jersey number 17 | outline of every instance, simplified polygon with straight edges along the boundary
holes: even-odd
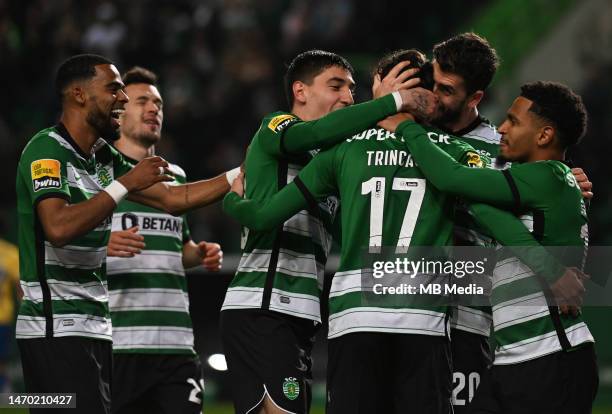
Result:
[[[410,245],[421,206],[424,198],[426,187],[426,180],[422,178],[404,178],[394,177],[392,183],[392,190],[401,191],[410,191],[411,193],[404,215],[396,248],[396,253],[406,253]],[[370,218],[369,253],[380,253],[382,245],[382,237],[386,179],[385,177],[372,177],[371,179],[362,183],[361,194],[366,195],[371,194],[370,200]]]

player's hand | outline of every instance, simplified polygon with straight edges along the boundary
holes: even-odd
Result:
[[[403,105],[402,106],[401,111],[410,113],[420,120],[425,121],[429,120],[433,115],[437,106],[437,100],[434,94],[430,91],[420,87],[404,90],[400,90],[399,92],[402,98]]]
[[[202,241],[197,244],[198,248],[200,252],[200,256],[202,260],[201,263],[204,268],[209,271],[217,272],[222,268],[223,256],[223,252],[220,245],[216,243]]]
[[[244,174],[242,171],[234,180],[232,183],[231,190],[229,190],[236,193],[241,197],[243,197],[244,193]]]
[[[592,190],[593,186],[592,182],[589,181],[588,177],[582,168],[572,168],[571,170],[582,192],[582,196],[587,199],[593,198],[593,194]]]
[[[564,318],[568,318],[570,317],[575,318],[579,316],[581,312],[581,308],[577,306],[564,305],[560,305],[559,308],[560,313]]]
[[[419,72],[419,68],[411,68],[399,73],[410,64],[410,61],[403,61],[394,66],[382,80],[379,74],[375,75],[372,88],[372,94],[374,99],[381,97],[393,92],[403,89],[413,88],[420,83],[420,78],[407,79]]]
[[[377,125],[382,128],[392,132],[396,132],[396,130],[399,124],[407,120],[414,120],[414,116],[409,113],[401,112],[394,115],[388,117],[378,122]]]
[[[117,231],[111,232],[111,234],[107,248],[107,255],[115,257],[133,257],[138,254],[145,248],[144,237],[138,233],[138,226],[135,226],[123,231]]]
[[[157,156],[144,158],[134,168],[124,175],[117,179],[127,188],[128,192],[131,192],[143,190],[158,182],[169,182],[174,181],[173,177],[166,174],[169,173],[168,164],[163,158]]]
[[[585,290],[583,281],[588,279],[590,277],[575,267],[569,267],[557,281],[551,285],[551,291],[559,307],[567,313],[572,306],[579,307],[582,305],[583,297]]]

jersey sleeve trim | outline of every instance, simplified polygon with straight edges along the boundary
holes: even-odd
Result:
[[[47,193],[43,194],[35,199],[33,205],[34,203],[34,208],[42,201],[49,198],[58,198],[63,199],[68,202],[70,202],[70,198],[66,193],[58,192],[54,192],[50,193]]]
[[[514,200],[514,206],[513,210],[517,213],[520,211],[521,203],[520,194],[517,186],[512,176],[508,170],[502,170],[503,175],[507,182],[512,193]]]

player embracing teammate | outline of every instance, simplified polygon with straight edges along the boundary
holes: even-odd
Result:
[[[363,275],[368,271],[359,265],[362,251],[387,245],[395,238],[399,245],[422,237],[424,217],[419,214],[432,209],[417,209],[411,220],[408,213],[401,217],[398,198],[392,192],[409,194],[407,205],[430,199],[440,187],[418,173],[414,163],[406,163],[394,173],[370,170],[364,166],[384,166],[392,157],[371,155],[359,145],[372,145],[371,153],[390,151],[386,146],[402,146],[404,132],[400,134],[362,132],[349,137],[341,144],[316,156],[291,183],[276,195],[266,200],[243,199],[229,192],[224,205],[226,210],[248,227],[260,231],[280,223],[296,211],[309,206],[311,211],[324,196],[338,194],[342,203],[351,207],[341,209],[342,231],[342,251],[340,268],[334,277],[330,297],[330,360],[328,366],[328,412],[404,412],[410,408],[425,413],[450,412],[450,406],[443,403],[452,394],[441,383],[428,389],[442,404],[432,404],[411,380],[408,371],[420,371],[398,352],[416,346],[423,335],[446,335],[446,331],[433,329],[410,338],[418,323],[414,310],[401,309],[385,310],[367,303]],[[478,148],[484,159],[470,147],[464,147],[472,166],[486,164],[486,158],[497,156],[499,135],[478,113],[477,106],[493,76],[497,65],[495,53],[485,40],[473,34],[463,34],[437,45],[434,51],[434,91],[440,102],[432,121],[450,133],[463,135]],[[453,312],[453,355],[455,390],[453,401],[456,409],[464,411],[473,396],[482,376],[489,376],[486,370],[490,362],[488,342],[491,320],[490,309],[463,307]],[[461,242],[481,245],[494,241],[511,246],[536,246],[556,242],[531,233],[515,218],[463,200],[458,208],[460,213],[454,232]],[[553,302],[541,316],[541,335],[546,335],[551,324],[557,327],[559,346],[551,345],[550,352],[568,355],[593,339],[574,308],[571,312],[573,320],[562,326],[574,326],[579,329],[569,341],[564,341],[557,321],[559,309]],[[546,280],[553,292],[573,292],[567,300],[575,301],[581,289],[581,273],[572,269],[573,263],[557,262],[543,250],[537,261],[520,257],[538,276],[542,271],[540,263],[556,263],[558,274]],[[536,412],[560,412],[550,404],[552,396],[536,408],[537,386],[531,386],[531,396],[522,399],[498,392],[506,386],[507,379],[497,383],[494,396],[499,412],[522,412],[527,409]],[[555,146],[557,153],[545,152],[540,159],[563,159],[566,142],[576,142],[583,132],[578,129],[567,131],[551,113],[550,101],[544,100],[542,117],[554,132],[546,145]],[[596,388],[594,365],[589,357],[592,347],[579,353],[586,363],[587,384],[566,400],[567,412],[583,412],[592,402]],[[581,171],[570,171],[566,166],[562,173],[575,183],[578,205],[566,209],[567,220],[556,222],[570,233],[569,223],[580,222],[584,212],[580,207],[581,193],[590,195],[590,184]],[[547,84],[537,94],[553,94],[571,108],[574,94]],[[397,345],[395,352],[390,340],[376,340],[390,333],[404,333],[394,337],[408,340],[405,346]],[[515,364],[547,354],[527,354],[501,363]],[[394,132],[401,119],[390,119],[378,124]],[[425,383],[443,372],[427,369],[420,382]],[[394,361],[405,369],[403,373],[395,371],[396,366],[385,362],[389,355],[399,356]],[[564,115],[580,120],[582,110],[577,106],[576,112],[566,110]],[[530,161],[523,157],[506,153],[506,159],[518,162]],[[480,213],[477,222],[466,220],[469,210]],[[431,345],[419,362],[424,363],[434,353]],[[439,309],[438,321],[445,327],[445,309]],[[579,225],[577,237],[567,243],[582,244]],[[461,386],[470,377],[476,378],[469,389]],[[546,390],[558,383],[550,380],[540,385]],[[428,139],[445,132],[428,130]],[[572,357],[570,362],[552,363],[555,367],[576,363]],[[240,196],[243,190],[237,181],[233,188]],[[363,196],[371,198],[371,208],[363,203]],[[409,167],[416,170],[407,177],[402,176]],[[522,204],[523,211],[533,209],[533,205]],[[436,242],[451,244],[450,238]],[[536,109],[541,100],[533,98]],[[437,317],[428,309],[432,321]],[[502,221],[513,223],[500,227]],[[358,332],[372,332],[369,337]],[[421,316],[429,314],[421,308]],[[560,142],[558,136],[569,138]],[[510,174],[497,172],[501,176]]]

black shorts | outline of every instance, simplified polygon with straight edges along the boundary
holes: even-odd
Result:
[[[448,414],[452,412],[451,401],[451,361],[449,340],[445,337],[439,336],[363,332],[346,334],[329,340],[327,394],[327,414],[386,413]]]
[[[569,352],[560,351],[526,362],[509,365],[494,365],[485,375],[468,412],[475,414],[590,414],[592,405],[596,395],[599,381],[596,358],[593,344],[589,343]]]
[[[484,374],[487,369],[491,364],[491,352],[489,342],[489,338],[481,335],[456,329],[451,329],[451,346],[453,369],[453,405],[455,414],[465,414],[469,405],[474,396]]]
[[[111,412],[111,397],[112,345],[110,341],[80,337],[60,337],[54,338],[17,339],[20,351],[26,392],[33,393],[76,393],[76,409],[30,409],[30,412],[52,413],[57,412],[93,414],[107,414]]]
[[[204,385],[200,362],[197,356],[189,355],[120,354],[114,354],[114,367],[112,389],[112,413],[117,414],[151,414],[155,413],[174,414],[201,414]]]
[[[301,414],[309,411],[311,400],[312,364],[311,355],[314,338],[318,325],[314,321],[270,311],[255,309],[225,310],[221,312],[221,331],[224,351],[232,384],[233,398],[236,413],[241,414],[257,412],[252,409],[259,406],[267,394],[277,406],[291,413]]]

